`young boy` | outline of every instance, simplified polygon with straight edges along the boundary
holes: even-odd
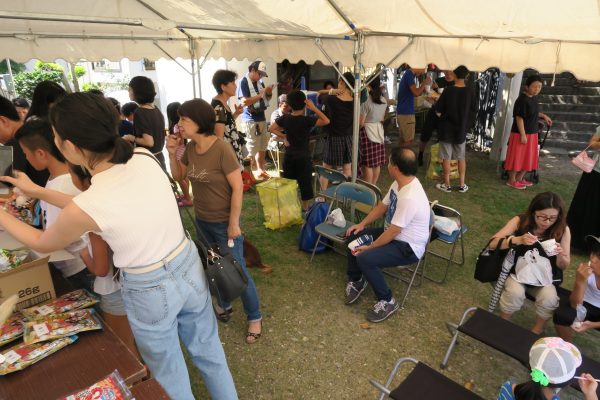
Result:
[[[49,189],[69,195],[74,196],[81,192],[73,185],[66,161],[54,143],[52,128],[46,120],[35,119],[28,122],[16,132],[15,137],[23,151],[28,162],[38,171],[47,169],[50,175],[45,187]],[[74,259],[52,263],[56,267],[75,289],[84,288],[92,292],[93,282],[93,276],[87,271],[86,266],[80,257],[79,252],[87,245],[80,239],[65,249],[74,255]],[[41,200],[42,218],[42,228],[46,229],[53,224],[62,209]]]
[[[584,238],[590,251],[590,258],[588,262],[580,264],[576,272],[575,283],[574,288],[567,302],[561,299],[561,304],[554,314],[553,319],[557,333],[565,341],[572,342],[573,331],[580,333],[590,329],[595,329],[600,328],[600,237],[596,237],[589,235]],[[579,313],[580,318],[577,317]]]
[[[307,211],[309,202],[313,197],[313,190],[311,181],[312,169],[311,155],[309,149],[310,130],[315,126],[320,127],[329,124],[329,119],[316,107],[312,101],[306,99],[305,94],[298,90],[294,90],[287,95],[287,103],[292,109],[292,113],[283,115],[275,120],[270,126],[269,131],[282,138],[286,147],[283,166],[283,177],[297,180],[300,190],[303,210]],[[305,116],[305,107],[314,112],[317,117],[309,117]]]

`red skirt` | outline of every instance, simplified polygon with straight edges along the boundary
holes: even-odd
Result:
[[[527,134],[527,144],[521,144],[519,133],[512,132],[510,135],[504,167],[505,171],[530,171],[537,170],[539,166],[538,137],[538,133],[531,134]]]

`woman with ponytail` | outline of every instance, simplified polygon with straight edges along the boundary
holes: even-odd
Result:
[[[92,175],[90,187],[67,203],[53,225],[43,232],[24,224],[5,211],[0,211],[0,224],[18,240],[33,250],[45,253],[61,249],[87,232],[95,232],[103,238],[113,251],[113,263],[120,271],[124,306],[140,353],[153,375],[173,399],[194,399],[180,342],[187,347],[190,359],[201,371],[211,397],[219,399],[238,399],[220,340],[207,284],[197,250],[184,231],[170,184],[164,172],[148,150],[139,148],[134,152],[131,145],[118,136],[119,117],[114,107],[103,97],[86,93],[74,93],[66,96],[53,106],[50,115],[56,145],[69,162],[82,166]],[[21,176],[16,178],[4,177],[0,179],[15,185],[29,196],[43,199],[50,194]]]
[[[562,388],[568,386],[574,378],[579,379],[579,384],[586,400],[599,400],[596,393],[598,382],[589,374],[585,373],[575,378],[576,369],[582,364],[582,357],[577,347],[557,337],[547,337],[536,340],[529,352],[529,362],[531,370],[530,380],[520,384],[514,384],[510,381],[505,382],[501,388],[497,400],[560,400],[559,393]]]

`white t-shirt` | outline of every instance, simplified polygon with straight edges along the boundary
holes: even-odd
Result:
[[[112,260],[112,252],[109,248],[108,262],[109,260],[109,269],[108,273],[104,277],[96,276],[94,280],[93,291],[98,294],[103,296],[111,294],[120,290],[121,288],[121,284],[119,280],[114,277],[114,270]],[[89,235],[85,234],[82,238],[86,244],[90,255],[93,259],[93,250],[89,239]]]
[[[100,228],[99,234],[108,244],[114,253],[113,259],[115,267],[139,267],[155,263],[164,258],[180,244],[184,237],[184,233],[176,202],[167,177],[157,162],[146,155],[136,154],[125,164],[116,164],[107,170],[93,176],[91,187],[73,199],[76,205],[89,215]],[[144,149],[136,149],[136,152],[150,153]]]
[[[401,232],[396,236],[394,240],[403,241],[408,243],[416,256],[420,258],[423,256],[429,235],[430,208],[427,196],[421,184],[416,177],[410,183],[398,190],[398,183],[394,181],[382,202],[388,207],[385,218],[385,224],[386,228],[391,224],[401,228]]]
[[[74,259],[52,263],[60,270],[64,277],[69,277],[87,268],[79,256],[79,252],[86,246],[82,240],[78,240],[70,245],[65,249],[73,255]],[[74,196],[80,193],[73,183],[70,174],[63,174],[47,181],[45,188]],[[42,226],[45,229],[54,224],[62,209],[44,201],[40,201],[40,205],[42,212]]]
[[[591,274],[588,278],[586,291],[585,291],[583,300],[588,303],[596,307],[600,308],[600,291],[597,287],[596,282],[596,278],[594,274]]]

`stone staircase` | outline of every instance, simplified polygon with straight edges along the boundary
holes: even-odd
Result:
[[[554,153],[564,153],[585,148],[592,134],[600,124],[600,82],[576,81],[575,77],[569,73],[556,74],[554,86],[550,86],[552,82],[552,74],[541,74],[544,85],[539,97],[540,110],[549,116],[554,122],[547,139],[544,148]],[[525,71],[523,81],[524,85],[527,76],[531,75],[533,71]]]

